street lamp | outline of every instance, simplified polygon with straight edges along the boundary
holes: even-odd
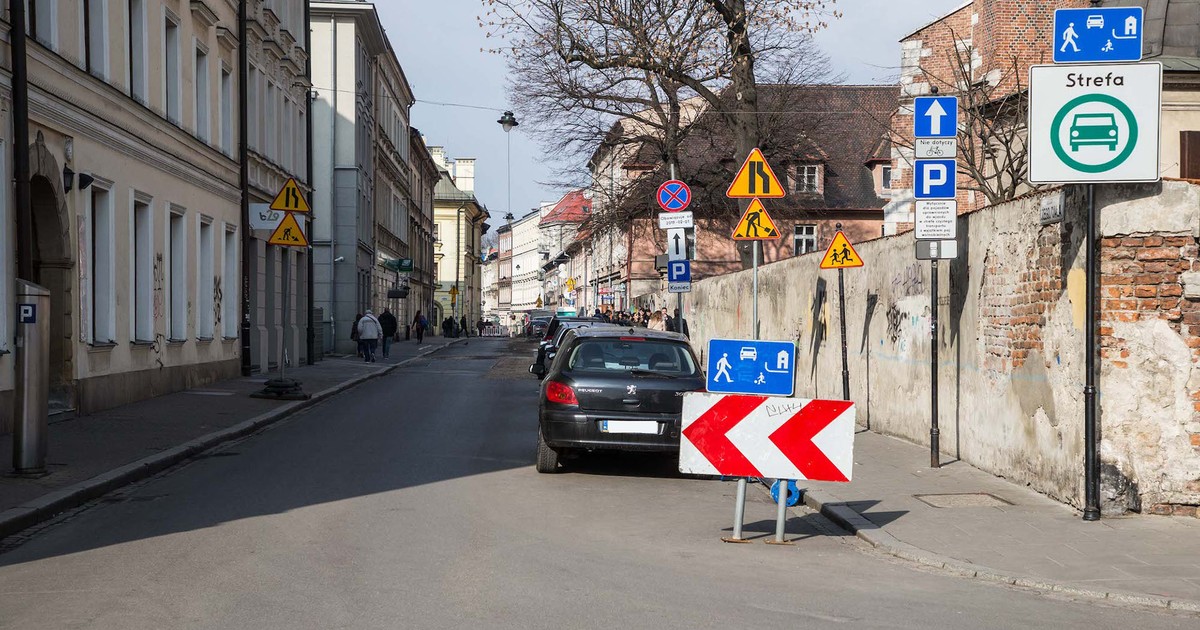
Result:
[[[512,111],[505,111],[501,117],[496,122],[502,126],[507,138],[506,156],[507,164],[507,218],[512,216],[511,213],[511,135],[509,132],[519,124]]]

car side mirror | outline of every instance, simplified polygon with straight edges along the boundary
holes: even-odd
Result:
[[[539,363],[535,363],[530,365],[529,371],[540,379],[544,378],[547,372],[545,366]]]

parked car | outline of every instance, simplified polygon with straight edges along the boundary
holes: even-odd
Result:
[[[530,320],[529,324],[527,324],[525,333],[529,338],[536,339],[540,339],[544,337],[548,326],[552,318],[548,316],[544,317],[537,317]]]
[[[544,346],[551,342],[565,323],[570,322],[602,322],[602,319],[590,317],[566,317],[554,316],[549,321],[541,336],[539,344],[539,354]]]
[[[590,326],[569,330],[564,336],[562,347],[548,369],[535,365],[544,376],[539,401],[539,422],[536,469],[542,473],[556,472],[564,455],[574,451],[600,449],[678,452],[680,436],[683,393],[705,390],[705,378],[686,338],[681,334],[610,326]]]

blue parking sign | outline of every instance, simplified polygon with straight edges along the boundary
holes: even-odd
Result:
[[[939,96],[935,97],[918,97],[914,99],[914,138],[955,138],[957,134],[957,121],[958,99],[953,96]]]
[[[690,282],[690,260],[676,260],[668,263],[668,283],[681,282]]]
[[[777,396],[791,396],[794,390],[795,344],[791,342],[725,339],[711,339],[708,345],[707,368],[706,379],[708,392]]]
[[[1143,51],[1143,7],[1120,7],[1057,9],[1054,14],[1053,62],[1058,63],[1092,63],[1141,61]]]
[[[919,199],[954,199],[956,195],[956,159],[942,159],[940,160],[916,160],[914,164],[914,198]]]

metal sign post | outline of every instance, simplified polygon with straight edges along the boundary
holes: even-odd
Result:
[[[311,255],[310,244],[302,221],[297,219],[297,214],[311,214],[311,208],[294,178],[289,178],[284,184],[264,213],[258,217],[259,224],[266,225],[275,221],[273,213],[282,214],[267,241],[268,246],[294,247],[303,248]],[[251,397],[279,400],[308,400],[312,396],[303,391],[301,382],[286,377],[286,367],[290,359],[286,346],[282,353],[279,378],[267,380],[262,390],[251,394]],[[250,221],[255,224],[254,217]]]

